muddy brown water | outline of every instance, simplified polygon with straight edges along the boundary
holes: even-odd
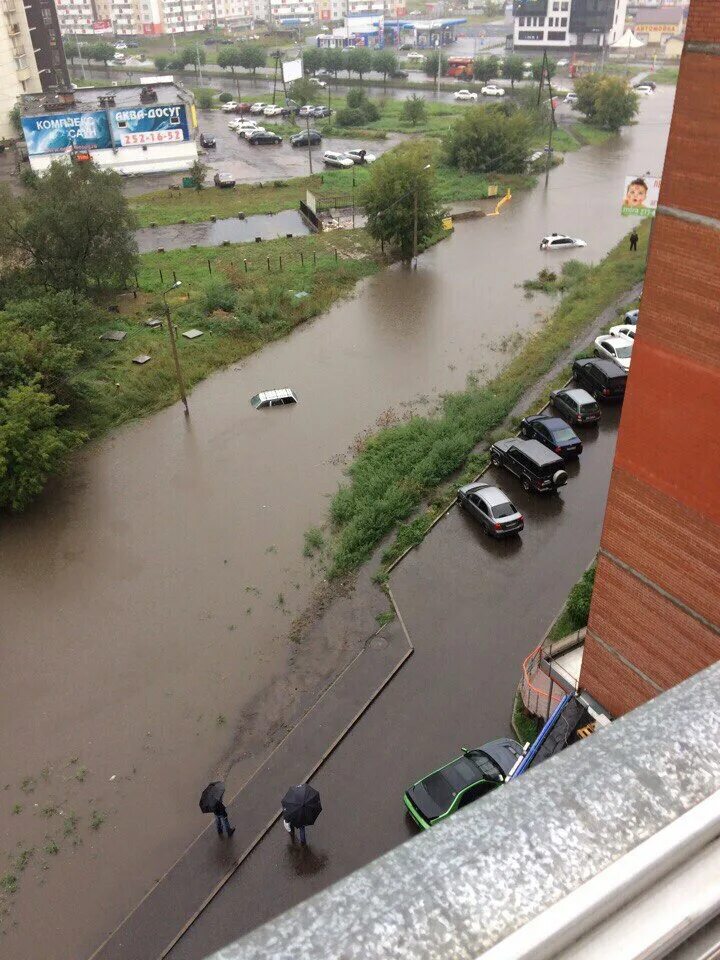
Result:
[[[200,384],[190,396],[191,418],[186,421],[178,404],[84,448],[71,467],[25,515],[0,522],[0,644],[3,665],[0,722],[3,800],[0,810],[0,851],[28,861],[4,922],[3,951],[12,957],[81,958],[93,949],[205,825],[196,804],[200,789],[228,762],[252,700],[287,669],[290,646],[285,639],[291,615],[301,611],[320,576],[302,556],[303,532],[326,517],[328,499],[344,476],[342,460],[353,440],[391,409],[399,416],[448,390],[461,388],[469,371],[493,372],[509,359],[502,339],[534,329],[547,302],[527,299],[516,285],[559,257],[539,252],[538,239],[551,230],[572,232],[589,241],[577,258],[597,261],[629,227],[618,213],[624,176],[662,166],[673,91],[663,89],[643,103],[641,123],[607,144],[570,155],[544,188],[516,195],[501,216],[459,224],[453,236],[421,257],[417,272],[396,266],[358,285],[355,294],[294,334]],[[290,385],[300,398],[296,407],[257,412],[248,403],[255,391]],[[233,767],[227,783],[232,793],[249,774],[261,755],[261,743]],[[303,670],[311,675],[316,651],[299,648]],[[278,716],[260,717],[255,724],[277,725]]]

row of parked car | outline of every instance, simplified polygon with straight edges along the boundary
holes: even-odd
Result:
[[[275,104],[260,101],[253,103],[231,101],[222,105],[222,112],[242,115],[262,115],[268,117],[276,117],[291,116],[323,118],[332,115],[332,110],[326,106],[308,104],[295,106]]]

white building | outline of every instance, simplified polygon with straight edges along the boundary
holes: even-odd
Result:
[[[3,0],[0,18],[0,138],[14,137],[16,133],[9,119],[9,113],[15,105],[18,96],[27,92],[37,92],[41,90],[41,84],[38,69],[33,53],[33,46],[22,0]]]
[[[609,46],[621,37],[624,31],[627,4],[627,0],[515,0],[513,11],[513,47],[518,50],[530,48],[601,48]]]

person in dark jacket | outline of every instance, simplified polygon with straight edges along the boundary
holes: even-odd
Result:
[[[630,235],[630,251],[637,251],[639,236],[636,228],[633,229]]]
[[[223,827],[229,839],[234,833],[236,829],[230,825],[226,808],[222,801],[219,799],[213,809],[216,820],[216,825],[219,837],[223,837]]]

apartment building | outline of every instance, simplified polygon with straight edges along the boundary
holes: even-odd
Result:
[[[15,106],[19,96],[29,93],[38,93],[59,85],[67,85],[69,81],[56,11],[51,0],[31,0],[26,5],[20,0],[1,0],[0,11],[0,138],[9,138],[17,135],[9,118],[9,113]]]
[[[61,33],[65,36],[98,36],[112,32],[111,19],[111,9],[110,0],[55,0],[57,15]]]
[[[515,0],[513,8],[513,44],[516,49],[535,48],[601,48],[609,46],[621,37],[624,31],[627,6],[627,0]]]

